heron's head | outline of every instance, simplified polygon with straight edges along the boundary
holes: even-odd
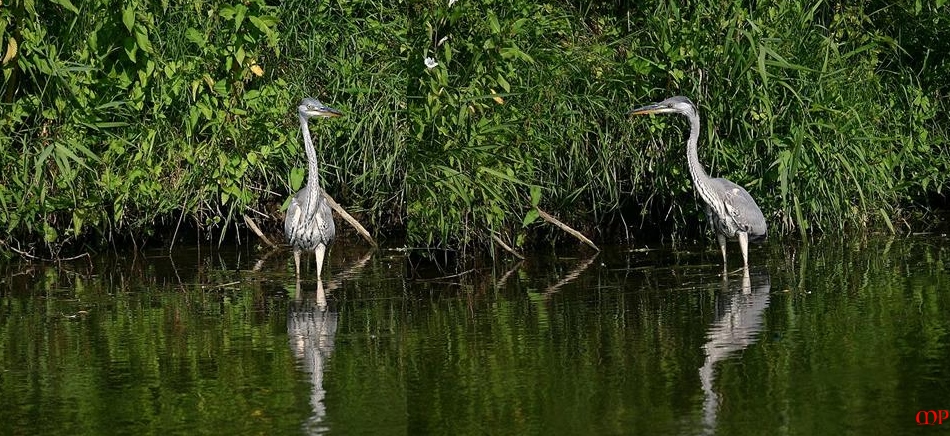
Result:
[[[308,97],[303,99],[298,107],[298,112],[302,117],[309,118],[315,117],[328,118],[342,116],[342,113],[338,110],[325,105],[317,99]]]
[[[627,115],[635,115],[661,113],[678,113],[690,117],[696,115],[696,110],[694,105],[687,97],[679,96],[675,96],[659,102],[631,110]]]

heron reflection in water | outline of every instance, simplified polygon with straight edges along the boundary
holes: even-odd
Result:
[[[343,281],[352,277],[368,263],[374,251],[368,251],[361,257],[327,283],[326,289],[322,280],[318,279],[315,293],[301,291],[301,280],[296,280],[294,298],[290,301],[287,320],[287,328],[291,348],[305,372],[310,375],[312,385],[311,402],[313,413],[307,424],[308,430],[312,433],[325,433],[328,429],[322,424],[327,412],[324,400],[326,393],[324,386],[324,376],[327,364],[333,352],[339,316],[339,312],[328,302],[327,292],[341,287]]]
[[[324,432],[329,429],[321,428],[321,424],[326,414],[324,400],[326,393],[323,383],[326,364],[333,351],[338,321],[338,312],[328,307],[325,291],[322,282],[318,281],[316,294],[304,299],[297,282],[297,298],[291,301],[287,324],[291,348],[306,372],[310,374],[312,383],[311,402],[313,413],[308,423],[309,429],[315,432]]]
[[[713,386],[715,379],[714,366],[719,362],[727,359],[735,353],[746,348],[755,342],[758,334],[763,328],[763,314],[769,304],[770,292],[770,278],[767,271],[750,276],[749,270],[745,269],[740,285],[737,290],[735,282],[729,283],[727,276],[722,277],[724,290],[717,301],[716,317],[707,334],[707,342],[704,346],[705,356],[704,365],[698,370],[704,394],[704,425],[707,432],[712,434],[715,430],[719,405],[719,397]]]

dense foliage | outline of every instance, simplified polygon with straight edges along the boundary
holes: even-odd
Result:
[[[8,0],[0,10],[0,51],[3,75],[0,104],[0,247],[58,252],[63,246],[121,238],[136,240],[189,223],[223,238],[227,229],[242,226],[244,213],[278,223],[281,205],[304,181],[305,164],[293,108],[302,96],[315,96],[347,113],[347,118],[313,124],[328,192],[379,234],[405,234],[409,246],[458,248],[492,243],[492,235],[517,246],[550,232],[538,219],[537,206],[600,240],[621,232],[659,228],[679,232],[701,223],[683,158],[683,120],[674,117],[628,119],[624,113],[635,105],[681,93],[699,103],[704,120],[700,154],[710,172],[748,187],[777,232],[809,232],[880,226],[896,231],[918,226],[913,217],[950,184],[946,97],[950,89],[950,9],[945,0],[885,2],[866,0],[846,4],[796,1],[636,2],[425,1],[233,2],[208,1],[185,4],[136,0]]]

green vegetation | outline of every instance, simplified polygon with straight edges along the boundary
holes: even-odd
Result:
[[[191,3],[96,0],[10,0],[0,8],[0,51],[3,75],[0,104],[0,249],[57,253],[63,248],[168,234],[185,222],[221,240],[249,214],[276,228],[282,203],[303,183],[305,164],[292,107],[309,94],[342,109],[348,117],[314,125],[327,191],[377,233],[405,236],[410,247],[485,247],[495,236],[518,247],[546,237],[563,237],[538,221],[537,206],[597,239],[608,239],[623,228],[684,232],[701,222],[683,157],[683,121],[677,118],[627,119],[624,112],[635,105],[681,93],[699,103],[705,122],[700,153],[710,172],[748,187],[777,232],[808,232],[879,227],[899,231],[920,226],[915,220],[950,184],[946,97],[950,89],[950,8],[944,0],[886,2],[718,2],[714,5],[657,0],[626,7],[612,2],[424,1],[267,2],[263,0]]]

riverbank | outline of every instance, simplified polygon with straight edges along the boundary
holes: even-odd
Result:
[[[516,249],[574,238],[547,223],[538,210],[547,212],[598,243],[655,234],[700,234],[704,220],[693,193],[684,156],[685,121],[679,117],[627,118],[628,109],[673,95],[686,95],[699,105],[703,122],[699,157],[712,176],[725,177],[747,188],[763,210],[774,234],[878,230],[900,233],[933,225],[930,213],[950,187],[950,160],[947,100],[950,78],[950,13],[945,6],[900,4],[877,10],[871,1],[845,7],[799,3],[679,7],[678,2],[656,1],[630,8],[561,2],[428,2],[394,5],[369,1],[318,5],[292,0],[275,7],[258,0],[226,6],[168,7],[146,2],[91,0],[76,6],[69,2],[15,5],[0,11],[7,25],[0,40],[4,76],[0,120],[0,203],[0,252],[55,256],[130,240],[147,242],[187,223],[220,240],[245,226],[244,215],[278,229],[287,198],[304,184],[306,164],[293,108],[302,96],[314,96],[343,111],[345,118],[312,122],[325,189],[380,239],[403,236],[409,246],[476,251],[503,243]]]

